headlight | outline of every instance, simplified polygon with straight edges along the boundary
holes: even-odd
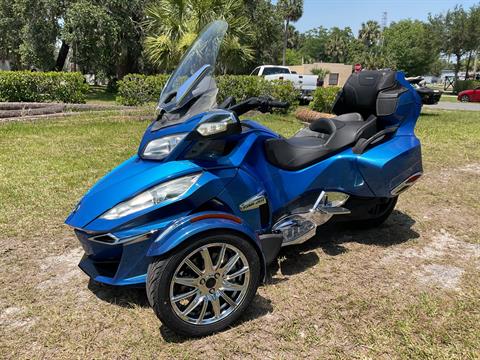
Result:
[[[146,191],[127,201],[120,203],[102,215],[100,218],[108,220],[115,220],[159,204],[168,200],[173,200],[185,194],[199,178],[201,174],[192,175],[183,177],[160,184]]]
[[[153,140],[149,142],[142,153],[142,157],[146,159],[161,160],[168,156],[175,147],[184,139],[187,134],[183,133],[184,134],[177,134]]]

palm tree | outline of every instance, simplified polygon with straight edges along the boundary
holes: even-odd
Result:
[[[143,23],[143,27],[147,35],[145,41],[145,52],[152,64],[166,72],[171,71],[179,61],[182,55],[193,42],[203,27],[212,21],[221,19],[226,21],[229,25],[228,32],[222,46],[218,62],[223,73],[236,68],[241,63],[249,61],[253,58],[253,51],[245,44],[253,36],[249,28],[249,21],[245,15],[242,2],[234,0],[158,0],[146,9],[146,19]]]
[[[341,63],[345,62],[348,54],[349,44],[349,34],[351,34],[349,27],[343,30],[336,27],[331,29],[326,45],[326,54],[330,57],[330,61],[333,62]]]
[[[380,40],[381,36],[381,29],[379,23],[372,20],[370,20],[365,23],[362,23],[361,28],[359,31],[359,39],[363,42],[365,46],[369,48],[376,44]]]
[[[298,21],[303,14],[303,0],[279,0],[277,5],[280,10],[285,21],[284,36],[284,42],[283,51],[282,64],[285,65],[286,63],[286,51],[288,44],[288,38],[289,28],[290,22],[294,22]]]

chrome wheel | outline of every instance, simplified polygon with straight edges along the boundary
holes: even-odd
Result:
[[[222,243],[212,243],[203,246],[189,253],[176,269],[171,281],[169,297],[171,305],[176,315],[182,320],[190,324],[201,325],[213,324],[226,318],[242,304],[250,283],[250,268],[245,255],[236,247],[230,244]]]
[[[463,97],[462,95],[461,101],[464,102],[469,102],[470,100],[469,96],[468,95],[464,95]]]

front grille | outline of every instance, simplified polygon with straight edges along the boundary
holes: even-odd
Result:
[[[99,275],[111,278],[115,277],[116,274],[120,263],[120,261],[92,261],[93,264]]]

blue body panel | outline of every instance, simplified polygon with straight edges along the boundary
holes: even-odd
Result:
[[[203,121],[205,113],[195,116],[183,123],[164,127],[152,132],[153,123],[147,130],[140,145],[138,154],[125,162],[102,179],[84,196],[76,210],[67,218],[66,223],[80,231],[79,239],[86,253],[79,266],[90,276],[97,281],[113,285],[128,285],[143,284],[146,279],[146,271],[152,257],[164,255],[195,236],[213,230],[231,231],[240,234],[262,254],[258,236],[270,232],[275,219],[287,214],[291,205],[308,194],[316,196],[322,191],[340,191],[354,196],[368,198],[391,197],[391,191],[411,175],[422,171],[420,143],[413,132],[421,109],[421,99],[405,79],[402,73],[398,73],[397,81],[408,90],[400,95],[395,113],[378,119],[381,127],[399,126],[392,138],[369,149],[361,154],[356,154],[349,148],[312,165],[296,171],[283,170],[269,163],[265,155],[264,145],[266,139],[280,137],[276,133],[253,121],[246,120],[243,132],[227,139],[235,144],[227,154],[205,159],[185,159],[185,154],[195,141],[191,139],[182,141],[162,162],[141,159],[141,152],[151,140],[178,133],[190,133]],[[117,204],[129,199],[162,182],[193,173],[203,173],[196,184],[186,193],[175,201],[165,202],[117,220],[106,220],[99,217]],[[119,239],[126,239],[148,233],[153,235],[141,242],[120,244],[109,244],[92,241],[88,237],[108,233]],[[259,208],[242,212],[238,205],[258,194],[264,194],[267,200],[268,218],[262,217]],[[227,213],[242,220],[238,222],[215,216]],[[196,221],[191,219],[209,213],[212,217]],[[105,266],[113,262],[115,266]]]

